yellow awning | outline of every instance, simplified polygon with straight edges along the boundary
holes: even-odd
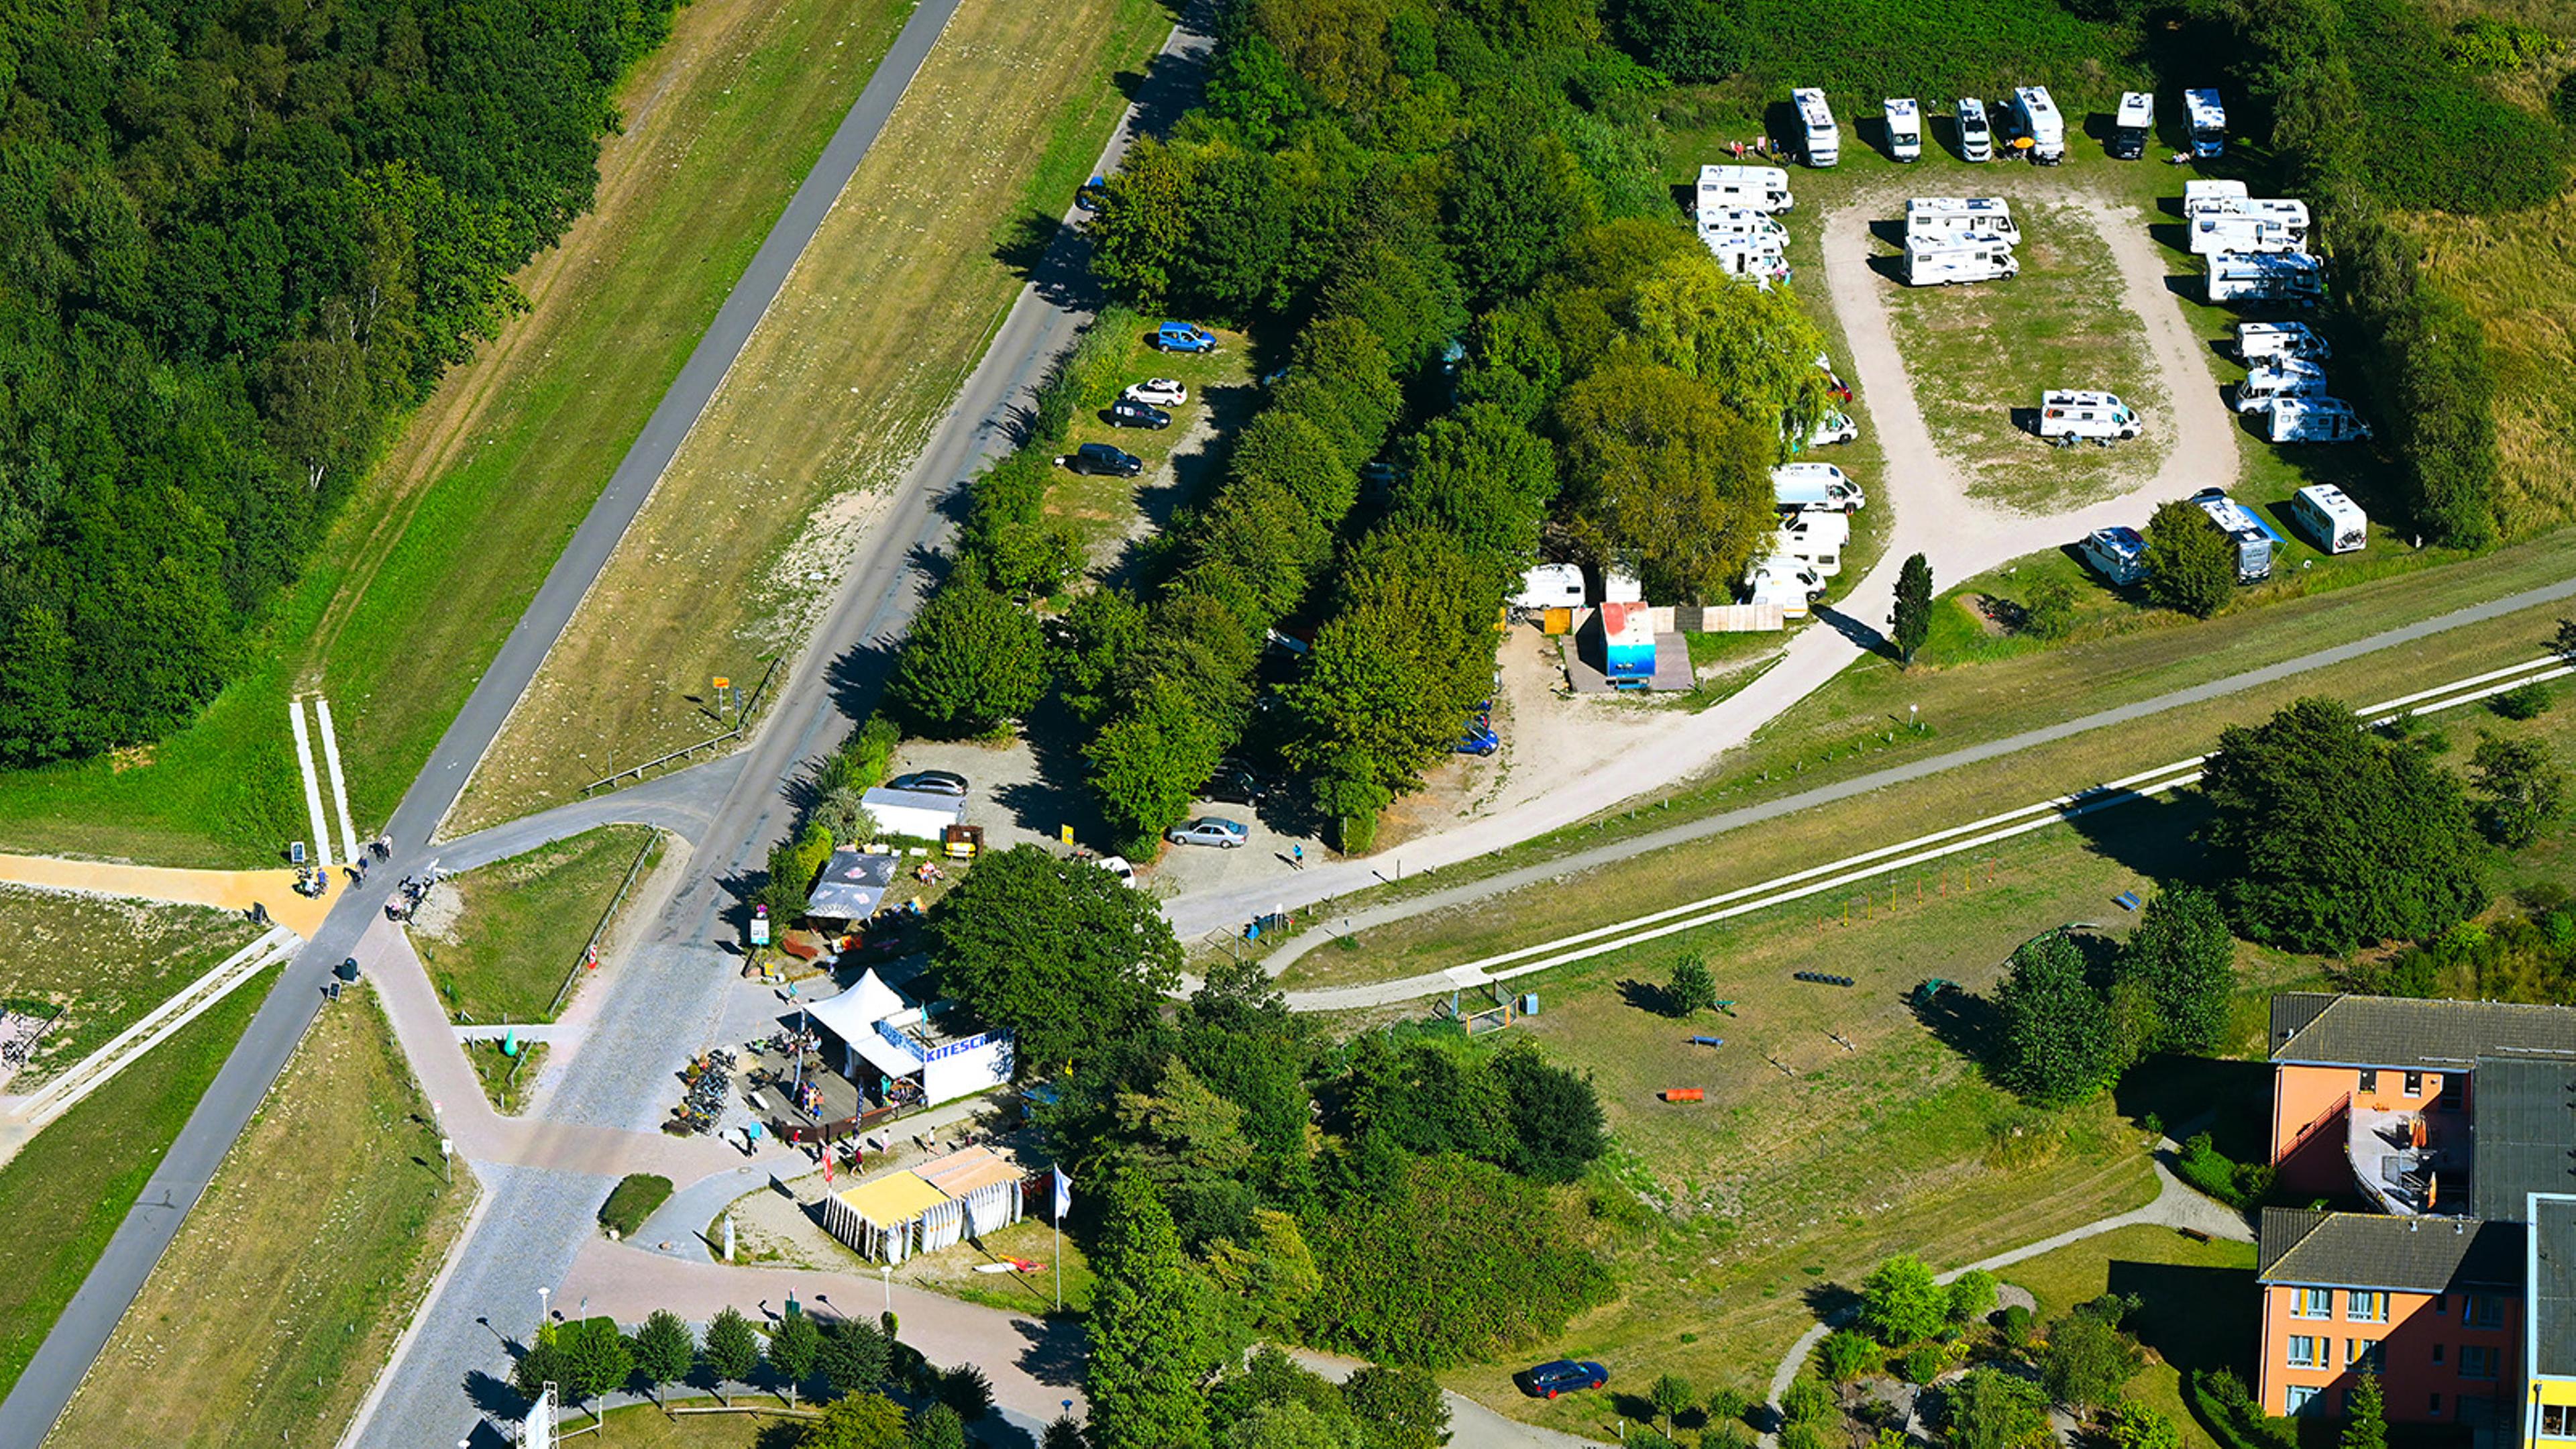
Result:
[[[909,1222],[949,1200],[947,1196],[908,1169],[853,1186],[837,1195],[840,1202],[864,1220],[881,1229]]]

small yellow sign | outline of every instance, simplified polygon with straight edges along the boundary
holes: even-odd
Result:
[[[1075,845],[1074,829],[1070,824],[1060,825],[1060,835],[1062,843],[1068,846]]]
[[[713,678],[713,687],[720,690],[731,687],[732,682],[729,677],[717,676]]]

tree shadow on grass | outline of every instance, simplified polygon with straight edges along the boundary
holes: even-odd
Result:
[[[1837,1327],[1847,1326],[1857,1315],[1861,1302],[1860,1295],[1852,1289],[1839,1283],[1819,1282],[1802,1289],[1801,1297],[1818,1322]]]
[[[1985,1061],[1995,1044],[1999,1019],[1991,1000],[1953,984],[1927,998],[1917,993],[1908,996],[1908,1003],[1920,1023],[1940,1042],[1972,1060]]]
[[[2196,1373],[2225,1367],[2250,1378],[2251,1360],[2245,1349],[2257,1340],[2258,1297],[2252,1292],[2254,1276],[2251,1270],[2114,1260],[2107,1267],[2107,1292],[2138,1297],[2141,1306],[2123,1324],[2145,1346],[2153,1349],[2179,1370]]]
[[[2160,795],[2134,798],[2075,816],[2069,824],[2095,853],[2141,875],[2160,882],[2208,883],[2210,867],[2206,855],[2193,838],[2211,814],[2207,798],[2194,788]]]
[[[1618,984],[1618,990],[1624,1003],[1633,1008],[1660,1017],[1673,1017],[1671,994],[1665,986],[1624,978]]]

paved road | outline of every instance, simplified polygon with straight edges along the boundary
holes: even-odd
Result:
[[[2565,580],[2474,605],[2281,662],[2069,720],[1616,841],[1426,893],[1379,903],[1333,917],[1326,928],[1307,931],[1264,960],[1274,974],[1328,939],[1426,913],[1462,906],[1503,893],[1549,883],[1651,852],[1671,848],[1804,810],[2263,686],[2534,607],[2576,597],[2576,580]],[[1384,984],[1390,1002],[1444,989],[1440,973]],[[1360,1005],[1346,993],[1316,993],[1302,1004],[1314,1010]]]
[[[958,0],[923,0],[869,80],[651,417],[393,814],[394,869],[375,871],[369,884],[347,892],[284,973],[83,1284],[0,1408],[0,1449],[36,1449],[318,1011],[322,980],[332,965],[353,952],[402,872],[428,860],[428,844],[541,663],[768,308],[956,8]]]

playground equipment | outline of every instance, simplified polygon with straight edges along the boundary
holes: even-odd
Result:
[[[1704,1100],[1704,1088],[1668,1088],[1658,1094],[1661,1099],[1669,1103],[1696,1103]]]
[[[1812,983],[1850,987],[1856,984],[1853,978],[1809,971],[1798,971],[1793,973],[1793,979]]]

